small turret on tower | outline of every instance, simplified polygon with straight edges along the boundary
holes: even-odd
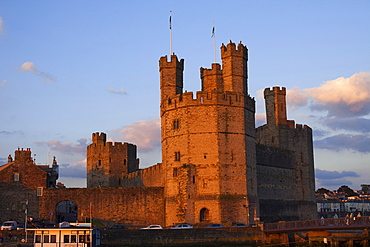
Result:
[[[200,90],[209,92],[213,91],[222,92],[224,91],[223,80],[222,74],[221,65],[217,63],[213,63],[212,65],[212,69],[210,69],[200,68],[200,73],[202,89]]]
[[[181,94],[183,91],[183,77],[184,63],[184,59],[178,60],[176,55],[171,55],[171,61],[167,62],[167,56],[161,57],[159,61],[160,81],[161,102],[177,94]]]
[[[286,88],[284,87],[273,87],[272,89],[268,88],[264,89],[264,93],[266,112],[267,124],[272,125],[279,125],[281,124],[286,125],[290,125],[292,121],[288,121],[287,119],[286,100]]]
[[[247,83],[248,75],[247,67],[248,55],[248,48],[241,43],[239,43],[237,49],[235,43],[230,42],[226,47],[223,43],[221,49],[222,66],[224,86],[224,91],[231,91],[239,93],[243,93],[248,94],[248,87]]]
[[[92,136],[92,142],[95,143],[106,143],[106,134],[104,133],[95,132],[97,133],[93,133]]]

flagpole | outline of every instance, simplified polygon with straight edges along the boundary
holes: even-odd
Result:
[[[89,211],[90,215],[90,219],[91,229],[93,227],[92,216],[92,204],[90,201],[90,208],[89,209],[90,213]]]
[[[215,26],[213,21],[212,36],[210,37],[213,37],[214,41],[214,63],[216,63],[216,41],[215,30]]]
[[[25,215],[25,241],[27,244],[27,225],[28,211],[28,198],[26,202]]]
[[[169,56],[170,54],[170,58],[171,60],[172,50],[172,11],[170,11],[169,25],[170,29],[170,52]]]

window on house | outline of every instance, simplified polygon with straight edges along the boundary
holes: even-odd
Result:
[[[64,239],[63,237],[64,241],[62,242],[66,243],[69,243],[70,241],[70,236],[68,235],[64,235]]]
[[[36,235],[35,238],[35,243],[41,243],[41,235]]]
[[[50,238],[50,243],[56,243],[56,235],[51,235]]]
[[[14,173],[14,181],[19,181],[20,175],[19,173]]]
[[[37,187],[37,192],[36,190],[37,196],[42,196],[43,194],[43,187]]]
[[[175,152],[175,161],[180,161],[180,152]]]
[[[49,235],[44,235],[44,241],[42,242],[46,243],[49,243]]]

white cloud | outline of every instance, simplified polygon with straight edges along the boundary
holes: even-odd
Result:
[[[86,152],[87,143],[87,139],[83,138],[78,140],[77,139],[78,144],[68,143],[63,143],[59,141],[55,140],[46,142],[36,142],[36,145],[39,146],[47,145],[51,150],[58,151],[62,153],[69,154],[80,153],[85,154]]]
[[[313,98],[315,102],[320,103],[337,103],[342,101],[348,104],[353,104],[361,102],[370,102],[370,73],[360,72],[362,73],[357,73],[348,78],[341,77],[334,80],[325,82],[324,84],[317,88],[306,89],[305,91]]]
[[[255,116],[255,126],[258,127],[264,124],[266,124],[266,114],[264,113],[256,113]]]
[[[23,63],[20,69],[24,71],[29,71],[34,72],[38,71],[36,69],[36,65],[32,62],[27,62]]]
[[[45,82],[55,82],[55,80],[51,74],[41,71],[37,70],[36,64],[32,62],[24,62],[21,67],[17,68],[19,67],[15,68],[22,71],[29,71],[33,73],[38,76],[42,77]]]
[[[342,116],[340,117],[353,116],[362,116],[370,113],[370,73],[361,72],[355,74],[348,78],[341,77],[331,81],[327,81],[319,87],[315,88],[305,89],[305,91],[312,99],[314,104],[311,108],[315,110],[328,111],[328,115]]]
[[[290,107],[290,110],[294,111],[296,109],[307,105],[308,101],[308,95],[303,92],[302,92],[296,87],[291,88],[293,89],[287,90],[286,100],[287,98],[287,103]]]
[[[107,89],[108,92],[116,94],[125,95],[127,94],[126,90],[123,88],[121,88],[121,89],[117,91],[113,89]]]
[[[160,119],[153,119],[151,120],[145,120],[133,123],[129,125],[125,126],[121,129],[114,130],[112,134],[117,135],[120,140],[131,143],[137,145],[138,149],[142,152],[148,152],[161,147],[161,124]]]

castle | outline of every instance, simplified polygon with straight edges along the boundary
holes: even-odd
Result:
[[[244,222],[251,225],[258,221],[273,222],[284,220],[295,220],[312,219],[316,217],[312,132],[310,127],[297,124],[292,120],[287,120],[286,105],[286,89],[281,87],[266,88],[264,92],[267,123],[255,129],[255,100],[248,94],[248,48],[241,43],[237,44],[231,43],[221,46],[222,65],[213,62],[211,69],[200,68],[201,90],[195,93],[183,91],[183,83],[184,59],[178,60],[176,55],[161,57],[159,61],[160,83],[160,100],[162,163],[143,169],[139,169],[136,146],[128,143],[107,142],[105,133],[92,133],[92,143],[87,148],[87,188],[74,189],[58,188],[45,188],[33,212],[37,217],[46,218],[53,214],[58,204],[64,201],[72,201],[76,210],[75,220],[82,221],[89,217],[89,205],[93,205],[94,217],[103,221],[136,225],[161,224],[166,226],[182,222],[193,224],[207,222],[222,223],[229,226],[232,222]]]

